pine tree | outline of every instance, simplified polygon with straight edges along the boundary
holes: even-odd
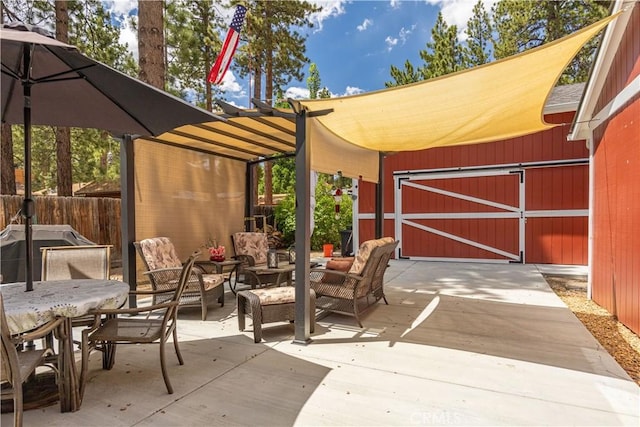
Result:
[[[427,49],[420,51],[420,57],[424,60],[425,64],[421,71],[425,79],[433,78],[454,72],[464,68],[463,53],[462,48],[457,39],[457,26],[448,26],[440,11],[435,25],[432,30],[432,40],[426,44]]]
[[[412,83],[423,80],[423,75],[421,71],[415,69],[409,60],[406,60],[404,70],[401,70],[393,65],[391,65],[390,73],[394,81],[389,81],[385,82],[385,87],[392,87],[404,85]]]
[[[208,0],[179,0],[167,3],[166,18],[166,27],[167,31],[166,40],[168,76],[168,84],[169,90],[184,98],[187,92],[195,96],[195,103],[211,112],[213,107],[213,98],[221,95],[221,90],[207,81],[207,76],[222,46],[220,32],[223,28],[220,13],[216,8],[218,3]]]
[[[307,86],[309,90],[309,99],[315,99],[318,97],[318,93],[320,89],[321,83],[319,72],[315,63],[311,63],[309,67],[309,77],[307,77]]]
[[[534,2],[525,0],[502,0],[494,5],[493,12],[495,29],[497,36],[494,47],[494,56],[498,59],[513,55],[522,51],[539,46],[574,32],[602,18],[608,14],[609,1],[583,0],[567,0],[561,1],[543,0]],[[560,78],[560,83],[573,83],[586,81],[594,54],[599,42],[599,38],[592,38],[576,56]]]
[[[489,45],[492,41],[492,30],[491,21],[489,15],[485,9],[482,0],[479,0],[473,8],[473,15],[469,20],[465,31],[467,35],[466,46],[464,49],[464,56],[465,68],[481,65],[489,62],[491,57],[491,53],[489,49]]]

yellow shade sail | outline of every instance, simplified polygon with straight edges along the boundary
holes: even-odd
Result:
[[[323,126],[330,133],[349,143],[368,149],[388,152],[420,150],[433,147],[488,142],[534,133],[556,125],[544,123],[543,110],[547,98],[563,71],[585,43],[607,25],[614,15],[563,38],[508,58],[445,76],[408,85],[347,97],[296,101],[311,112],[332,109],[331,113],[320,115],[309,121],[310,126]]]

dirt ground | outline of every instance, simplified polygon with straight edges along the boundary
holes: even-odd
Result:
[[[576,316],[600,343],[616,360],[634,381],[640,385],[640,337],[616,320],[612,314],[586,297],[586,281],[570,277],[556,276],[544,276],[550,286]]]

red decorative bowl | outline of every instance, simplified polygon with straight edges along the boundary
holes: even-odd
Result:
[[[209,257],[211,261],[221,262],[225,260],[225,256],[221,255],[214,255]]]

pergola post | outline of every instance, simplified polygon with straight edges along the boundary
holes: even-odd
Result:
[[[384,229],[384,155],[381,151],[379,154],[379,163],[378,182],[375,188],[375,238],[377,239],[383,237]]]
[[[310,158],[311,154],[306,124],[306,111],[302,109],[296,113],[296,182],[295,186],[296,200],[296,218],[295,241],[296,254],[295,275],[295,334],[293,343],[300,344],[306,344],[310,342],[310,327],[309,316],[311,308],[309,299],[310,289],[310,199],[311,192],[310,185]]]
[[[245,216],[244,220],[245,224],[245,231],[249,232],[254,231],[255,227],[255,222],[253,222],[253,206],[255,206],[254,193],[253,188],[255,169],[255,165],[251,162],[246,163],[246,164],[245,201]]]
[[[133,140],[130,134],[125,134],[120,143],[120,169],[121,191],[121,231],[122,261],[123,281],[129,284],[131,290],[135,291],[137,286],[136,279],[136,266],[135,249],[133,243],[135,240],[135,198],[134,175],[134,151]],[[129,298],[129,306],[133,308],[137,306],[136,298]]]

